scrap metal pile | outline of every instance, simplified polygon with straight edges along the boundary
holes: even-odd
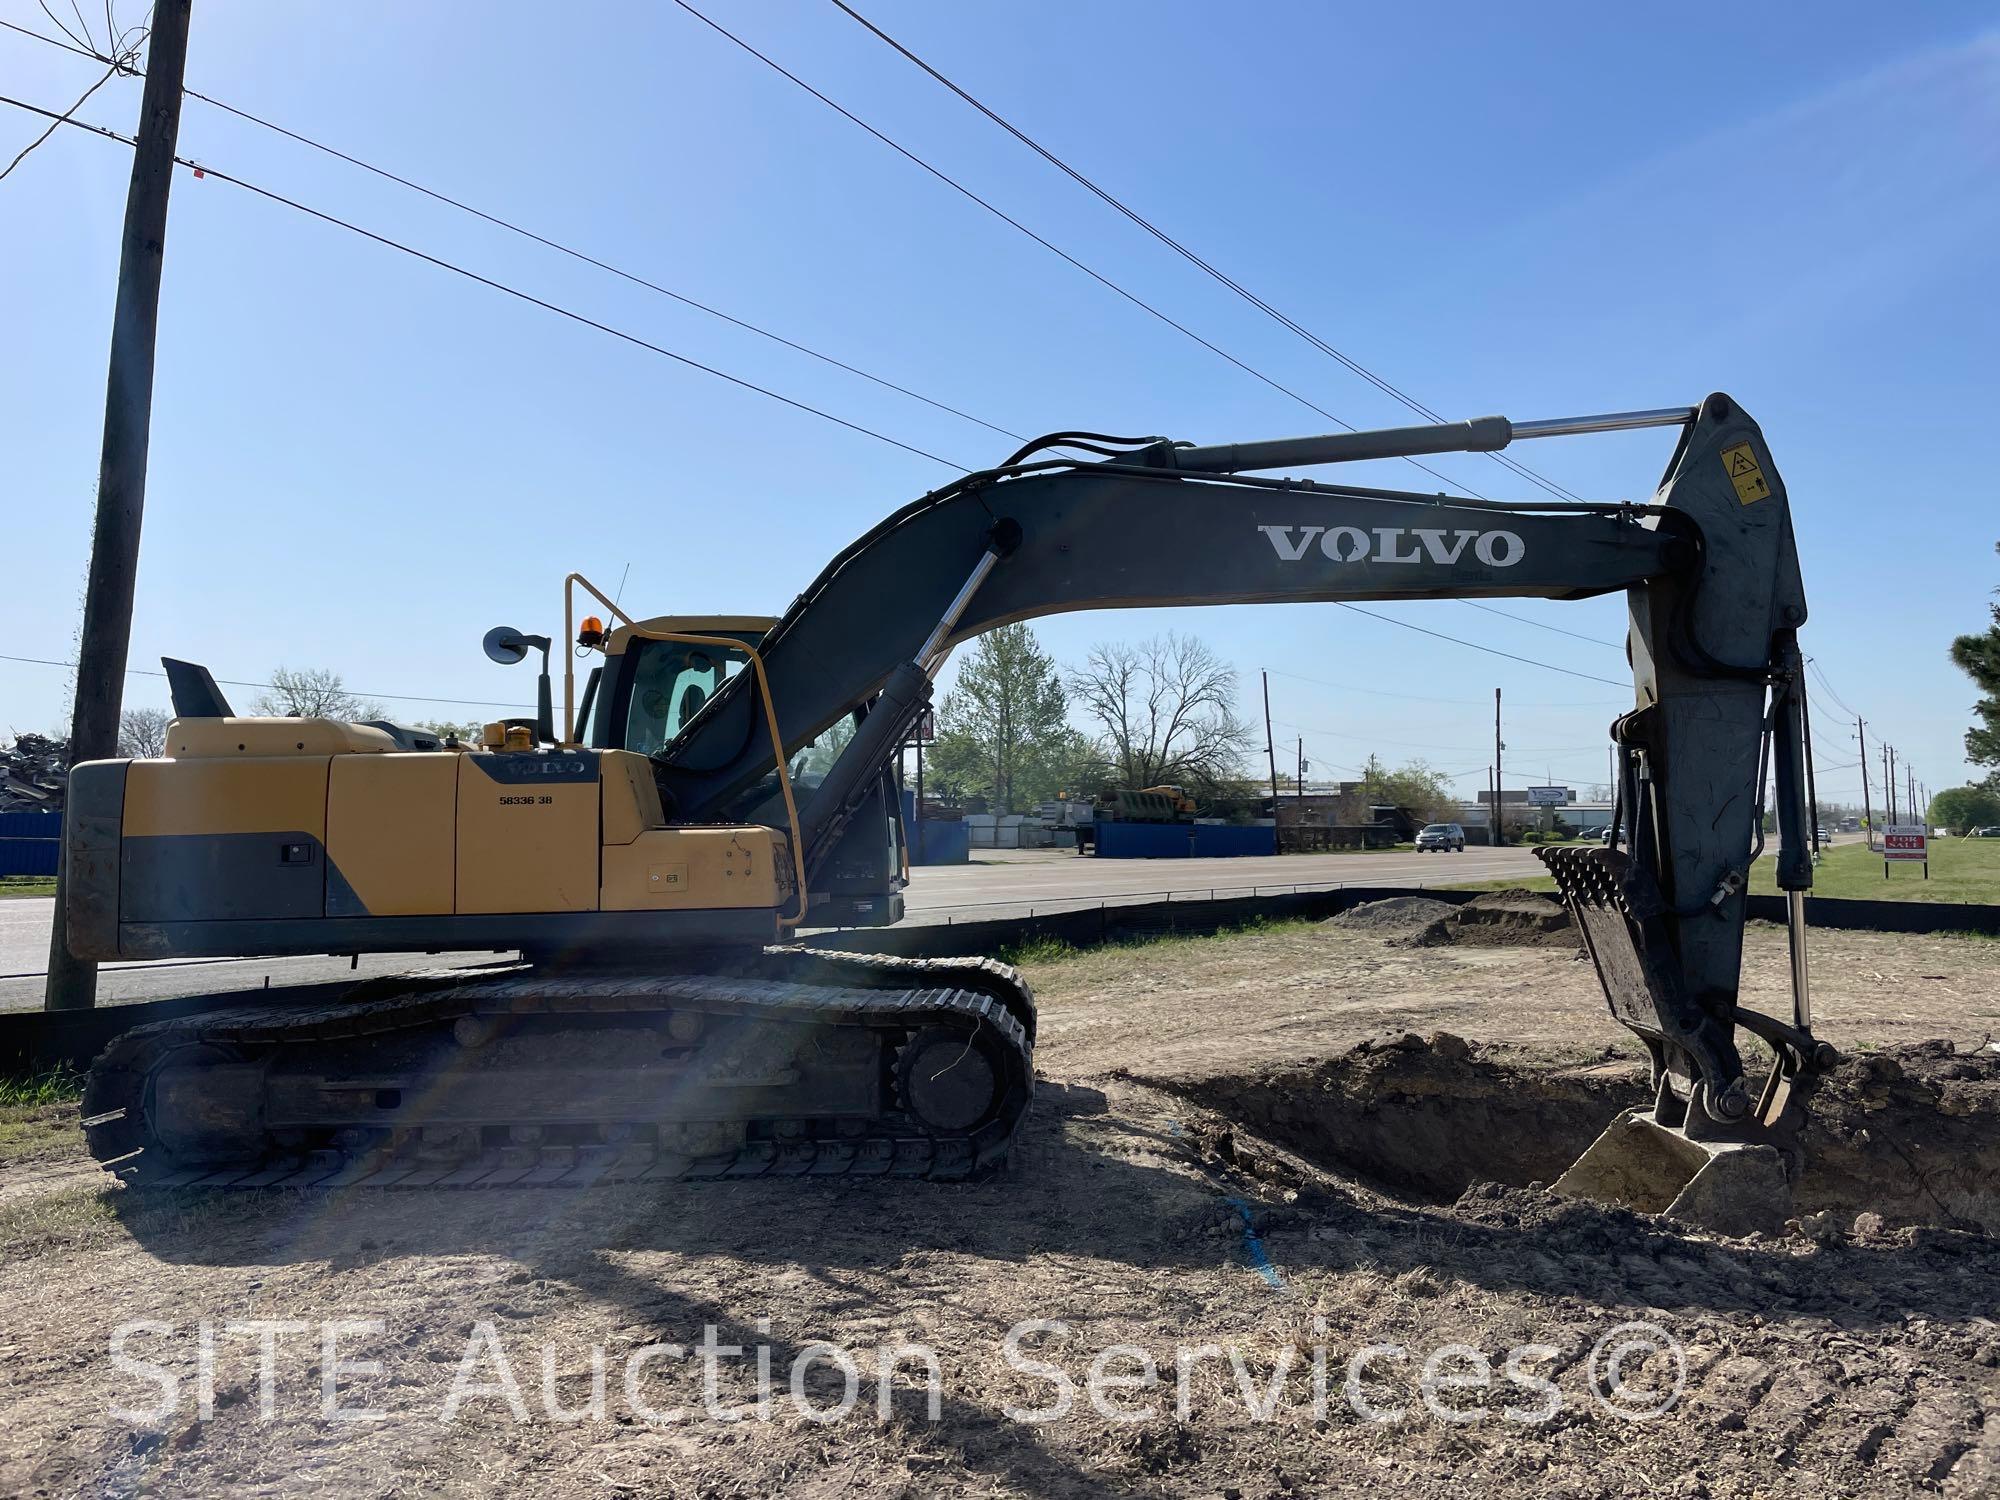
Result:
[[[19,735],[11,747],[0,747],[0,812],[62,811],[68,780],[68,742],[34,734]]]

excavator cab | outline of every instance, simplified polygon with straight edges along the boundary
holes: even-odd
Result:
[[[654,755],[682,737],[713,697],[752,664],[752,654],[778,621],[760,616],[664,616],[617,626],[607,632],[593,618],[578,636],[601,646],[605,661],[592,670],[574,737],[592,746]],[[855,927],[893,924],[904,916],[903,890],[907,884],[907,847],[894,771],[885,765],[848,824],[838,847],[818,873],[807,901],[817,924]],[[792,746],[784,762],[794,797],[810,801],[854,738],[867,707],[847,707],[803,744]],[[774,763],[773,768],[724,808],[726,818],[786,829],[785,795]],[[688,636],[717,638],[733,644],[694,644]]]

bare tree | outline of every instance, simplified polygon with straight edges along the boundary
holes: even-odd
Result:
[[[118,753],[125,758],[155,758],[163,755],[167,747],[167,730],[174,717],[169,712],[155,708],[128,708],[121,711],[119,723]]]
[[[1074,700],[1102,727],[1119,779],[1133,789],[1165,784],[1205,788],[1235,776],[1253,738],[1249,727],[1234,711],[1236,673],[1197,638],[1170,633],[1139,644],[1101,643],[1091,649],[1085,667],[1066,674]]]
[[[380,704],[358,698],[346,690],[339,674],[324,668],[291,669],[281,666],[273,671],[270,688],[257,699],[254,706],[258,714],[269,717],[315,717],[349,721],[364,721],[385,718],[386,712]]]

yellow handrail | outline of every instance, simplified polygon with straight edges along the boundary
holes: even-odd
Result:
[[[789,916],[780,913],[777,919],[781,927],[794,929],[802,924],[808,905],[807,880],[799,819],[773,698],[761,653],[749,644],[735,638],[650,630],[636,623],[583,576],[572,571],[565,580],[565,743],[574,743],[573,698],[574,627],[572,622],[573,584],[581,584],[617,618],[623,621],[634,638],[700,646],[715,650],[744,652],[753,668],[772,744],[777,774],[788,821],[796,881],[797,907]]]

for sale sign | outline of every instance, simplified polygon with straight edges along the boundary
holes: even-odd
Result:
[[[1925,827],[1914,825],[1891,825],[1884,829],[1882,856],[1887,861],[1905,860],[1912,861],[1927,861],[1927,831]]]

